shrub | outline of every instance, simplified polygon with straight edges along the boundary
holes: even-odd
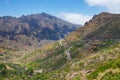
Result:
[[[4,76],[7,75],[7,69],[5,64],[1,63],[0,66],[0,76]]]

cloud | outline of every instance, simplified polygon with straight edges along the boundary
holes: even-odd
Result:
[[[120,13],[120,7],[119,9],[120,1],[120,0],[84,0],[91,6],[100,6],[106,8],[108,12],[116,13]]]
[[[62,18],[62,19],[75,24],[79,24],[84,25],[85,22],[90,20],[92,17],[87,15],[85,15],[78,13],[69,13],[63,12],[59,14],[58,17]]]

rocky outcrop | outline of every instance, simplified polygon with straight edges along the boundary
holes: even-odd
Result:
[[[65,37],[68,33],[73,31],[75,30],[77,25],[72,24],[68,22],[62,20],[56,17],[45,13],[40,13],[42,14],[35,14],[24,16],[22,16],[18,18],[13,17],[9,16],[0,17],[0,45],[5,47],[8,46],[21,48],[23,46],[39,46],[38,43],[40,43],[42,39],[43,40],[57,40]]]

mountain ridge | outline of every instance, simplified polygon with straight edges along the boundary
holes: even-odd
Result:
[[[15,47],[13,46],[11,46],[12,44],[10,43],[15,43],[12,45],[15,45],[16,48],[18,46],[16,45],[21,45],[21,47],[24,46],[40,46],[38,45],[41,40],[57,40],[64,37],[70,32],[74,31],[78,25],[75,25],[71,23],[64,21],[63,20],[51,15],[44,13],[40,13],[42,14],[34,14],[25,16],[17,17],[19,18],[8,16],[0,17],[0,33],[1,41],[5,42],[4,43],[3,46],[6,45],[6,46],[10,45],[8,46]],[[6,39],[8,42],[8,44],[6,44]],[[28,39],[28,43],[27,41]]]
[[[14,56],[9,57],[9,55],[5,55],[5,60],[2,61],[8,62],[7,63],[0,64],[4,67],[3,68],[7,66],[9,68],[4,68],[6,69],[1,72],[7,71],[6,74],[2,74],[7,76],[7,79],[17,79],[38,80],[38,79],[45,80],[111,80],[119,80],[120,78],[120,40],[118,40],[120,31],[119,25],[120,23],[120,18],[119,16],[120,14],[100,13],[88,22],[87,22],[85,26],[78,29],[72,32],[67,36],[64,38],[52,43],[41,47],[31,52],[26,53],[22,52],[21,53],[22,56],[14,55],[14,52],[13,54]],[[109,37],[105,35],[110,35],[110,32],[112,37]],[[6,79],[6,77],[2,76],[3,79]],[[19,68],[20,70],[17,69]]]

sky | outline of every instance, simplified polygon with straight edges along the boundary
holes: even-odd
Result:
[[[55,16],[72,23],[77,24],[82,24],[82,25],[87,21],[91,19],[93,15],[98,14],[101,12],[107,12],[116,13],[120,13],[120,7],[119,9],[120,1],[120,0],[0,0],[0,16],[10,16],[19,17],[23,15],[37,14],[38,13],[44,12]]]

